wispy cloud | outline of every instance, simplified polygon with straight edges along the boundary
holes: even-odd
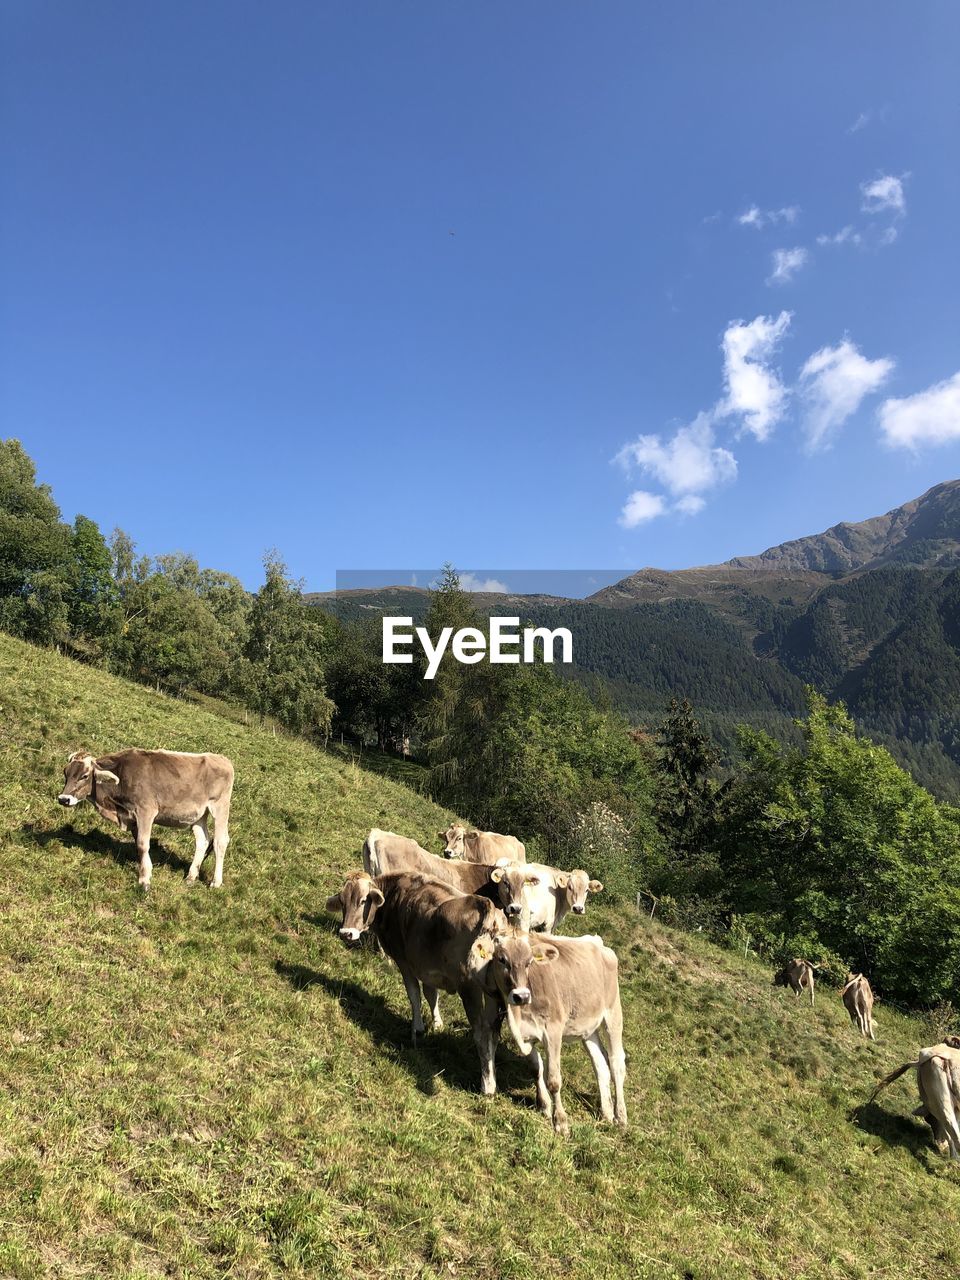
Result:
[[[766,281],[768,285],[788,284],[794,277],[808,262],[810,255],[808,249],[801,247],[795,247],[788,249],[777,249],[773,251],[771,258],[772,270]]]
[[[797,221],[801,209],[795,205],[774,209],[765,210],[754,204],[736,217],[736,221],[739,225],[761,229],[766,226],[783,223],[791,225]]]
[[[872,121],[874,114],[870,109],[866,111],[861,111],[857,117],[850,126],[846,130],[847,134],[854,134],[862,130]]]
[[[663,514],[666,509],[666,502],[663,496],[640,490],[631,493],[621,511],[618,522],[624,529],[632,529]]]
[[[748,324],[736,322],[729,325],[723,336],[725,396],[716,407],[715,413],[720,417],[735,416],[740,418],[742,430],[748,431],[761,441],[766,439],[783,414],[788,394],[777,371],[770,366],[782,338],[791,323],[792,313],[783,310],[776,319],[760,315]]]
[[[855,413],[866,396],[878,390],[886,380],[894,367],[894,360],[885,357],[871,361],[863,356],[854,343],[846,339],[833,347],[823,347],[808,358],[800,372],[799,389],[803,405],[802,424],[810,451],[824,447],[835,432]]]
[[[917,450],[925,445],[936,446],[960,439],[960,371],[951,377],[909,397],[887,399],[880,407],[878,414],[879,424],[886,443],[891,446]]]
[[[873,215],[891,212],[899,216],[906,215],[906,205],[904,182],[909,175],[894,176],[888,174],[860,184],[862,212]]]
[[[469,572],[459,574],[460,587],[466,592],[500,594],[509,594],[509,588],[505,583],[494,578],[481,578]]]
[[[835,234],[822,234],[817,236],[816,241],[818,245],[826,247],[831,246],[851,245],[859,248],[863,241],[863,236],[852,224],[848,224]]]

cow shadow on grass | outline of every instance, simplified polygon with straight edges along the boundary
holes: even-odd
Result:
[[[859,1128],[879,1138],[888,1145],[905,1147],[916,1160],[928,1170],[936,1167],[930,1162],[938,1156],[933,1144],[931,1128],[925,1121],[886,1110],[875,1102],[867,1102],[852,1111],[851,1118]]]
[[[133,837],[129,834],[114,835],[102,830],[79,831],[70,823],[66,823],[55,829],[44,829],[28,822],[21,827],[21,834],[44,851],[58,845],[80,850],[85,853],[109,857],[122,866],[137,866],[139,861]],[[169,847],[162,841],[157,839],[155,827],[150,844],[150,857],[154,868],[163,867],[186,874],[192,862],[193,850],[187,853]]]
[[[470,1030],[465,1024],[458,996],[441,993],[441,1006],[445,1024],[441,1032],[429,1030],[429,1013],[423,1009],[428,1030],[415,1048],[412,1043],[410,1017],[398,1015],[383,1002],[382,998],[349,979],[327,975],[301,964],[277,961],[274,966],[276,972],[298,990],[320,987],[340,1005],[347,1017],[368,1034],[374,1043],[409,1073],[417,1089],[426,1096],[436,1095],[438,1076],[450,1087],[477,1094],[479,1086],[479,1061]],[[519,1104],[533,1106],[532,1073],[517,1058],[506,1055],[501,1044],[497,1057],[498,1090]]]

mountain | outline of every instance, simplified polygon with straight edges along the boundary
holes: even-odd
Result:
[[[726,750],[735,750],[737,723],[748,722],[787,740],[794,732],[792,721],[803,709],[805,684],[846,703],[862,729],[890,748],[924,785],[951,802],[960,799],[960,480],[947,481],[882,516],[855,523],[840,523],[823,532],[717,565],[671,571],[645,567],[584,600],[559,600],[553,596],[474,596],[481,612],[508,612],[540,625],[569,626],[574,636],[575,675],[640,724],[655,724],[672,696],[688,697]],[[311,597],[312,601],[345,619],[402,611],[421,619],[429,597],[422,589],[388,588]]]

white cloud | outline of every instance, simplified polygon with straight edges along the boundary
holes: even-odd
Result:
[[[509,593],[509,587],[501,581],[493,578],[482,579],[469,572],[459,574],[460,587],[467,592],[472,592],[505,594]]]
[[[763,210],[756,205],[752,205],[735,219],[739,225],[753,227],[759,230],[768,225],[775,225],[781,223],[794,224],[799,216],[800,210],[798,206],[789,206],[778,209]]]
[[[817,449],[856,412],[865,397],[879,389],[894,368],[894,361],[886,357],[870,361],[862,355],[855,344],[845,339],[834,347],[823,347],[808,358],[801,371],[799,385],[803,403],[803,426],[810,450]]]
[[[825,234],[817,236],[817,244],[821,246],[837,246],[847,244],[860,247],[863,238],[860,232],[855,229],[853,225],[849,224],[833,235]]]
[[[900,177],[889,175],[883,175],[873,180],[861,184],[861,209],[868,214],[877,214],[892,212],[899,216],[906,215],[906,206],[903,179],[910,175],[905,174]]]
[[[674,510],[684,515],[694,515],[699,513],[706,505],[704,498],[698,495],[690,494],[677,500],[674,505]]]
[[[760,441],[765,440],[783,415],[787,392],[777,372],[770,367],[770,362],[792,318],[790,311],[782,311],[777,318],[758,316],[748,324],[736,322],[729,325],[723,336],[725,398],[718,404],[715,411],[718,416],[739,416],[742,421],[742,429],[749,431]]]
[[[855,134],[867,126],[871,121],[873,117],[873,112],[869,110],[860,112],[856,120],[850,125],[846,131],[849,134]]]
[[[663,496],[640,490],[631,493],[622,510],[619,520],[620,525],[627,529],[632,529],[663,514],[666,509],[666,504]]]
[[[616,459],[627,467],[634,466],[655,479],[674,496],[697,494],[734,478],[737,471],[737,462],[729,450],[715,446],[711,414],[700,413],[693,423],[679,429],[672,438],[664,442],[659,435],[643,435],[620,451]]]
[[[893,447],[916,449],[923,445],[940,445],[960,439],[960,372],[949,378],[909,397],[888,399],[880,407],[878,414],[879,423],[887,444]]]
[[[805,266],[809,259],[809,253],[807,249],[799,247],[788,249],[777,249],[772,252],[772,271],[766,282],[768,284],[785,284],[791,281],[797,272]]]

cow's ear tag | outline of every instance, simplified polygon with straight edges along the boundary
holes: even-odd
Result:
[[[488,953],[484,947],[480,943],[476,947],[478,956],[482,959],[488,959]]]

